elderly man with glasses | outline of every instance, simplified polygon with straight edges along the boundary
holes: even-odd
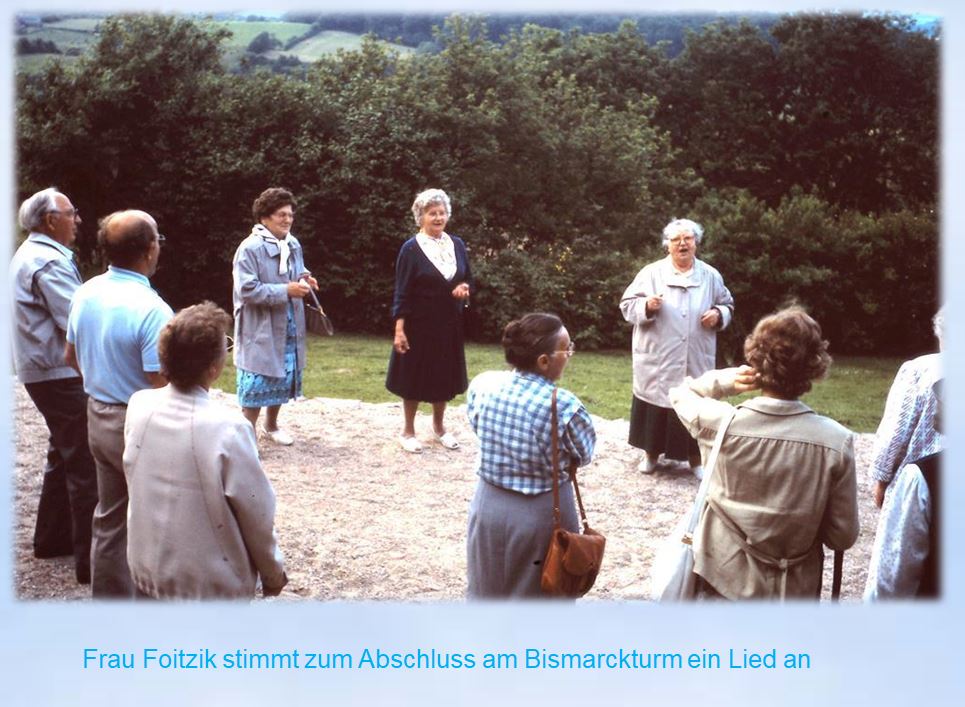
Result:
[[[90,556],[92,516],[98,499],[94,463],[88,446],[86,409],[87,399],[80,375],[64,362],[65,335],[71,301],[82,280],[71,249],[77,238],[80,215],[67,196],[51,186],[27,198],[19,209],[19,221],[27,236],[16,251],[9,268],[13,327],[14,365],[18,376],[46,423],[50,434],[46,465],[38,507],[33,543],[35,557],[42,558],[73,555],[77,582],[90,583]]]
[[[92,550],[92,591],[94,598],[132,598],[134,591],[127,560],[127,523],[128,489],[123,469],[124,427],[129,399],[136,391],[165,385],[157,350],[160,331],[173,315],[172,310],[151,287],[149,279],[157,268],[162,240],[155,219],[143,211],[130,210],[112,213],[100,221],[98,243],[109,263],[107,272],[91,279],[77,290],[68,318],[66,361],[83,374],[85,389],[88,395],[89,443],[96,465],[99,499],[94,516]]]

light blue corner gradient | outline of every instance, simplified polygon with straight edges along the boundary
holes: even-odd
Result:
[[[965,248],[961,238],[965,222],[963,70],[965,66],[965,12],[950,2],[884,4],[875,8],[944,15],[943,265],[949,316],[947,343],[950,437],[945,524],[946,598],[938,605],[844,606],[665,606],[586,603],[567,608],[528,605],[388,604],[329,603],[180,606],[18,603],[13,599],[11,551],[11,473],[0,487],[0,672],[4,677],[0,704],[9,705],[333,705],[485,705],[553,703],[632,706],[658,700],[679,705],[698,701],[722,705],[915,705],[919,707],[959,704],[962,698],[963,555],[963,494],[961,445],[965,378],[958,365],[965,353]],[[138,652],[148,649],[277,652],[360,652],[365,648],[390,652],[436,651],[453,653],[518,652],[531,648],[568,652],[633,650],[663,652],[748,650],[809,653],[813,662],[808,671],[492,671],[482,670],[424,671],[100,671],[83,669],[83,649]],[[6,120],[0,121],[0,153],[7,156],[0,172],[8,207],[2,238],[9,254],[14,217],[12,9],[3,9],[0,77]],[[666,3],[634,2],[472,3],[447,0],[441,9],[622,11],[669,8]],[[681,2],[672,10],[806,9],[808,4]],[[340,10],[440,10],[426,2],[341,2]],[[2,288],[0,312],[0,370],[10,371],[7,288]],[[13,470],[10,414],[0,415],[0,452],[7,468]],[[12,410],[9,377],[4,375],[0,393],[4,410]],[[64,8],[71,4],[40,1],[18,9]],[[136,9],[198,8],[180,1]],[[332,3],[314,2],[301,7],[335,9]],[[90,9],[118,9],[92,1]]]

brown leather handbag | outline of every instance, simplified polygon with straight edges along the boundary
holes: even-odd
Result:
[[[543,593],[549,596],[579,598],[591,589],[598,575],[604,554],[606,539],[603,535],[589,527],[576,478],[576,464],[571,464],[569,470],[577,500],[584,532],[568,532],[561,527],[559,488],[559,438],[557,416],[557,391],[554,387],[551,406],[553,495],[554,507],[554,527],[542,568],[541,587]]]

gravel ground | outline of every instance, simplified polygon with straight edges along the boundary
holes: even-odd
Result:
[[[462,442],[461,450],[447,451],[431,440],[431,419],[420,411],[416,426],[426,450],[420,455],[405,454],[396,441],[402,417],[400,404],[369,404],[351,400],[311,399],[284,406],[280,422],[296,436],[295,446],[285,448],[260,439],[262,462],[278,496],[276,525],[291,581],[281,599],[444,601],[463,600],[466,574],[465,535],[468,507],[477,480],[473,472],[477,446],[460,406],[447,412],[448,427]],[[691,503],[698,483],[690,474],[658,472],[647,476],[636,471],[638,453],[626,444],[628,421],[593,418],[599,438],[595,461],[581,474],[581,485],[591,525],[605,533],[608,540],[604,569],[586,600],[643,600],[649,596],[650,570],[656,549]],[[89,600],[89,588],[75,584],[71,557],[37,561],[31,554],[31,539],[47,444],[47,428],[21,386],[14,382],[16,454],[15,483],[15,591],[18,599]],[[872,435],[862,434],[856,440],[861,531],[857,544],[845,554],[842,600],[859,602],[865,581],[877,514],[869,493],[867,471]],[[830,591],[830,553],[825,570],[825,601]],[[234,396],[214,391],[227,405],[235,405]]]

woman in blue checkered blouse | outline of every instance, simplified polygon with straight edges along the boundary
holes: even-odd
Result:
[[[480,443],[479,482],[470,506],[467,545],[469,598],[520,598],[541,596],[540,584],[541,568],[553,527],[553,508],[551,450],[551,396],[575,348],[565,327],[555,314],[528,314],[506,326],[502,341],[507,362],[515,368],[511,371],[482,373],[471,382],[467,395],[467,414]],[[577,396],[561,388],[557,391],[560,467],[565,470],[572,463],[582,467],[591,461],[596,439],[591,417]],[[570,475],[562,471],[560,493],[563,525],[570,531],[579,530]]]

